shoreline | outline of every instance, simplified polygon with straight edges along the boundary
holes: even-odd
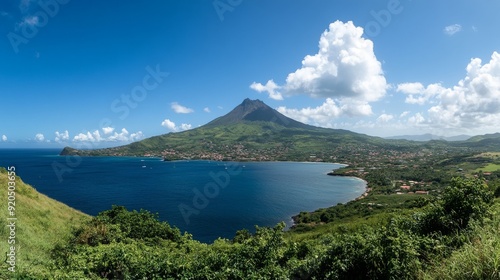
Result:
[[[346,202],[344,203],[348,203],[353,201],[357,201],[364,198],[368,195],[371,190],[372,189],[368,187],[368,182],[365,180],[359,177],[350,175],[338,174],[334,174],[334,171],[343,168],[350,166],[346,164],[336,163],[334,164],[345,165],[329,172],[325,175],[336,177],[347,177],[356,179],[362,181],[365,185],[365,189],[363,193],[357,197],[353,199]],[[300,213],[291,217],[292,223],[290,227],[286,229],[287,231],[291,229],[297,225],[296,221],[296,217],[301,214]],[[311,213],[316,211],[320,209],[316,209],[312,211],[306,211],[304,212]],[[337,205],[333,205],[329,207],[326,208],[336,207],[335,206]]]
[[[365,190],[361,195],[350,201],[355,201],[363,198],[366,197],[371,190],[372,189],[368,187],[368,182],[365,180],[359,177],[350,175],[336,174],[331,174],[332,172],[328,173],[330,174],[326,174],[330,176],[344,177],[348,177],[360,180],[364,182],[365,184]]]

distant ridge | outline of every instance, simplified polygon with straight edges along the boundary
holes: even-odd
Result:
[[[385,139],[407,140],[416,141],[428,141],[435,140],[454,141],[463,141],[467,140],[472,137],[468,135],[460,135],[448,137],[440,136],[432,134],[426,133],[428,134],[416,135],[401,135],[397,136],[385,137]]]
[[[227,114],[218,118],[217,118],[205,125],[207,127],[236,124],[243,122],[256,122],[254,121],[270,122],[289,128],[312,128],[312,126],[299,122],[287,117],[270,107],[260,100],[253,100],[246,98],[243,102]]]
[[[485,140],[489,141],[490,140],[499,140],[500,138],[500,133],[495,133],[491,134],[479,135],[469,138],[468,141],[471,142],[477,142]]]

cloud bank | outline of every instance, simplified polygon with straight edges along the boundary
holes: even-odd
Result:
[[[88,131],[85,133],[80,133],[73,137],[73,142],[89,142],[93,143],[106,142],[134,142],[143,139],[144,135],[142,131],[140,131],[133,133],[129,133],[126,128],[122,128],[120,132],[116,132],[113,128],[107,127],[102,128],[102,134],[98,129],[92,132]],[[58,138],[63,141],[69,139],[69,133],[66,131],[63,133],[56,132],[56,139]]]
[[[466,131],[484,131],[482,130],[497,131],[500,120],[500,53],[494,52],[489,61],[483,64],[482,60],[474,57],[466,67],[466,76],[454,86],[447,89],[439,84],[432,84],[425,86],[420,83],[408,83],[397,85],[397,91],[407,95],[406,102],[421,105],[428,104],[432,105],[427,111],[427,118],[420,114],[415,115],[411,118],[411,122],[416,125],[424,126],[435,129],[448,129],[459,132]]]

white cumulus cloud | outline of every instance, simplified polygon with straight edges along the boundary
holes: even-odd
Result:
[[[270,80],[264,85],[260,83],[253,82],[250,86],[250,88],[258,92],[266,92],[268,93],[270,98],[276,100],[283,100],[283,97],[281,93],[276,90],[282,88],[276,84],[273,80]]]
[[[112,136],[107,137],[108,141],[111,141],[116,142],[114,141],[121,142],[125,142],[130,141],[129,137],[129,133],[127,129],[125,128],[121,128],[123,129],[119,132],[121,133],[115,132],[111,135]]]
[[[103,127],[102,130],[105,135],[111,134],[115,129],[116,128],[110,127]]]
[[[8,139],[6,135],[2,135],[1,139],[2,139],[3,142],[6,142]]]
[[[425,118],[423,117],[421,113],[418,113],[413,116],[409,117],[408,122],[410,124],[413,126],[419,126],[425,122]]]
[[[382,114],[378,117],[376,121],[380,123],[386,123],[392,120],[393,118],[394,120],[394,116],[389,114],[384,114],[386,113]]]
[[[44,135],[41,133],[39,133],[35,135],[35,141],[39,142],[43,142],[45,139]]]
[[[303,59],[301,68],[287,76],[285,88],[286,92],[298,94],[305,93],[315,97],[352,98],[361,99],[367,101],[375,101],[379,99],[385,94],[387,85],[381,66],[374,53],[372,41],[362,37],[363,31],[362,27],[357,27],[350,21],[346,23],[337,21],[330,24],[329,29],[322,34],[319,44],[319,52],[314,55],[308,55]]]
[[[454,86],[450,88],[444,88],[438,84],[433,84],[426,87],[415,87],[414,98],[422,98],[436,104],[426,111],[429,116],[425,117],[419,113],[408,120],[419,125],[426,125],[431,128],[438,130],[446,129],[453,130],[454,133],[473,132],[483,133],[486,131],[493,132],[498,131],[498,125],[500,122],[500,53],[494,52],[488,62],[483,64],[482,60],[478,58],[472,58],[466,69],[466,76],[462,79]],[[406,90],[407,95],[410,92]]]
[[[94,143],[103,142],[131,142],[141,140],[144,136],[141,130],[135,133],[130,134],[126,128],[122,128],[120,132],[117,132],[113,130],[107,129],[105,131],[103,127],[104,135],[101,135],[100,131],[96,130],[92,132],[88,131],[85,133],[80,133],[72,138],[74,142],[90,142]]]
[[[76,142],[95,142],[99,141],[93,136],[100,133],[98,132],[100,131],[96,130],[95,131],[91,133],[89,130],[87,133],[79,133],[78,135],[74,136],[73,141]],[[100,139],[100,136],[99,137]]]
[[[193,125],[189,124],[182,123],[180,129],[183,130],[188,130],[192,128],[192,126]]]
[[[68,141],[70,137],[69,134],[68,130],[65,130],[65,131],[61,133],[58,131],[55,132],[56,138],[55,136],[55,141],[58,142],[63,142]]]
[[[397,88],[397,92],[401,92],[407,94],[406,103],[423,105],[433,98],[449,90],[440,85],[439,83],[431,84],[426,87],[422,84],[417,82],[418,83],[406,83],[398,84]]]
[[[209,107],[205,107],[203,110],[205,111],[203,112],[210,113],[211,111]]]
[[[404,111],[404,112],[400,114],[399,118],[403,118],[410,114],[410,111]]]
[[[451,36],[461,31],[462,30],[462,26],[459,24],[451,24],[453,25],[446,26],[443,30],[443,32],[447,35]]]
[[[319,126],[332,127],[332,120],[336,118],[342,114],[342,109],[337,105],[333,99],[327,97],[327,100],[321,105],[313,108],[309,107],[300,109],[290,109],[283,106],[276,108],[279,112],[291,118],[304,123],[308,123]]]
[[[188,130],[192,128],[192,125],[183,123],[179,126],[177,126],[174,122],[169,119],[166,119],[160,124],[164,127],[173,132]]]
[[[129,139],[129,141],[133,142],[138,141],[144,138],[144,135],[142,131],[138,131],[138,132],[130,134]]]
[[[179,113],[186,114],[194,112],[194,110],[190,108],[183,106],[176,102],[172,102],[174,103],[171,103],[171,107],[174,112]]]
[[[320,118],[329,117],[339,117],[340,113],[350,116],[368,115],[372,114],[370,102],[378,101],[385,95],[388,87],[381,65],[374,54],[372,41],[363,37],[363,29],[354,25],[351,21],[344,23],[339,20],[330,24],[328,29],[320,37],[318,54],[304,56],[302,67],[294,72],[287,75],[285,85],[279,85],[270,79],[265,85],[254,82],[249,87],[259,92],[267,92],[270,98],[281,99],[285,96],[303,94],[314,97],[327,99],[323,105],[316,109],[320,111],[334,103],[337,108],[333,111],[324,111],[325,115]],[[310,108],[292,110],[288,113],[315,111]]]
[[[176,126],[174,122],[173,122],[169,119],[165,119],[161,124],[161,125],[169,130],[174,131],[176,131]]]

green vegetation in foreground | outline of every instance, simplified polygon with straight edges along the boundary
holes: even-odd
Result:
[[[82,222],[90,219],[90,217],[44,195],[39,193],[32,187],[24,183],[17,175],[15,178],[15,209],[16,224],[15,233],[16,241],[15,245],[16,249],[16,271],[27,277],[39,278],[43,278],[47,275],[52,275],[52,270],[53,264],[50,252],[58,242],[66,239],[71,235],[71,231],[73,227],[81,226]],[[6,169],[0,167],[0,184],[1,188],[0,197],[1,204],[0,215],[0,219],[3,223],[0,227],[0,252],[2,252],[2,262],[0,265],[0,279],[10,279],[11,275],[8,270],[9,266],[5,261],[11,245],[7,243],[10,233],[10,229],[6,226],[8,222],[7,218],[10,218],[7,206],[8,194],[7,188],[9,180],[9,175]]]
[[[471,178],[453,178],[439,197],[432,198],[421,208],[405,208],[398,212],[381,212],[373,215],[344,217],[351,220],[341,220],[316,227],[305,233],[284,232],[284,222],[273,228],[257,227],[254,235],[246,230],[238,231],[232,240],[218,239],[212,244],[204,244],[192,239],[189,234],[183,234],[147,211],[128,211],[123,207],[117,206],[79,224],[71,233],[57,238],[51,234],[37,233],[37,244],[47,244],[36,252],[42,257],[36,266],[31,266],[33,260],[21,259],[28,262],[16,276],[20,278],[47,279],[500,279],[500,237],[496,234],[500,224],[500,201],[493,201],[494,187],[486,185],[484,180]],[[35,214],[38,208],[31,205],[22,212],[27,216],[31,215],[30,224],[41,223]],[[51,211],[45,215],[55,222],[56,212],[52,210],[58,204],[50,207]],[[22,236],[20,230],[19,239],[30,240],[33,236]],[[62,221],[59,226],[69,231],[69,226]],[[403,204],[417,201],[400,199]],[[21,186],[19,196],[26,196]],[[32,197],[41,196],[33,190]],[[378,222],[364,223],[373,218]],[[312,234],[317,230],[321,230],[319,235]],[[77,214],[73,220],[84,215]]]
[[[481,279],[500,279],[500,238],[498,233],[500,232],[500,201],[497,200],[490,209],[488,217],[482,223],[474,223],[471,227],[471,232],[468,236],[463,246],[451,253],[451,255],[440,263],[437,263],[424,272],[422,279],[460,280]]]
[[[325,208],[310,212],[302,212],[292,218],[296,224],[291,230],[293,238],[303,239],[303,236],[317,237],[326,232],[331,231],[351,231],[367,225],[372,226],[376,226],[384,224],[393,218],[405,214],[411,214],[415,209],[419,209],[428,204],[431,198],[427,196],[411,195],[380,195],[374,194],[359,200],[351,201],[345,204],[339,204],[334,207]]]

